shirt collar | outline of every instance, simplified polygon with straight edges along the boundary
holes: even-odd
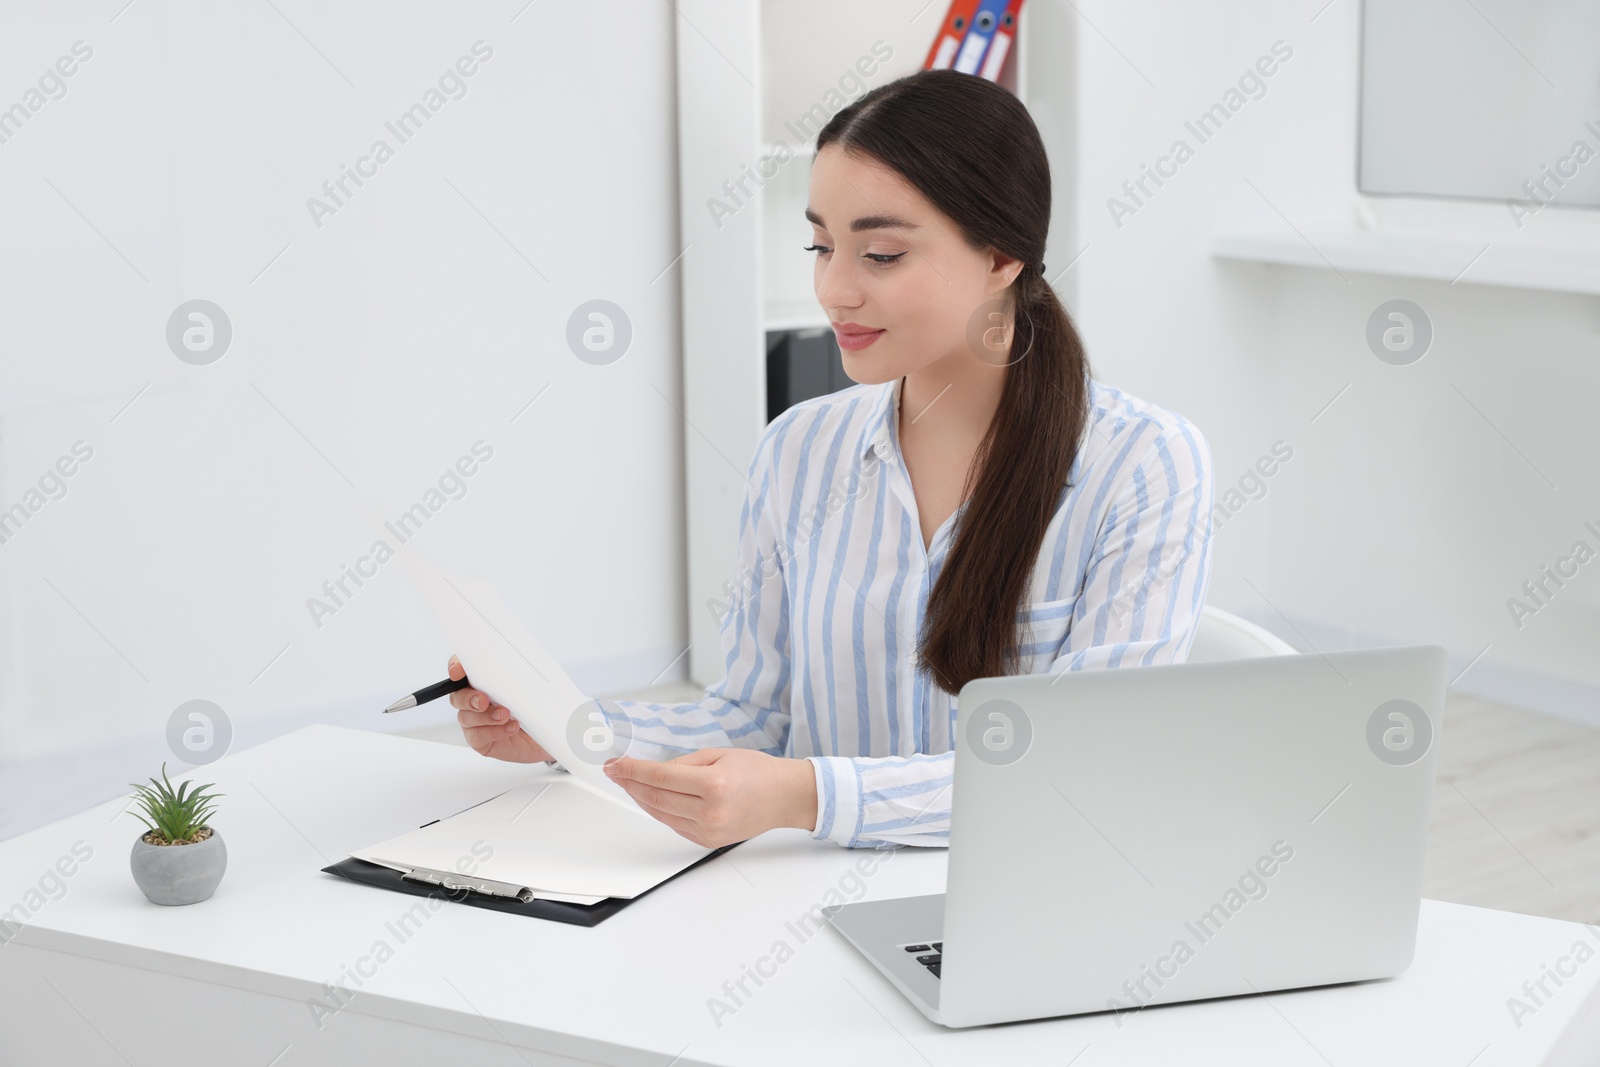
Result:
[[[879,460],[887,459],[894,449],[894,428],[897,424],[903,376],[880,386],[865,426],[858,456],[862,462],[868,462],[875,451]]]

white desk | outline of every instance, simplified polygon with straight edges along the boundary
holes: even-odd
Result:
[[[229,870],[212,900],[182,909],[148,905],[130,878],[127,858],[140,824],[113,802],[0,844],[0,908],[9,908],[81,839],[94,853],[0,953],[0,1064],[100,1065],[460,1064],[879,1064],[1270,1065],[1274,1067],[1591,1066],[1600,1062],[1600,955],[1589,959],[1518,1029],[1506,1001],[1582,940],[1600,954],[1600,931],[1571,923],[1425,900],[1415,964],[1399,979],[1154,1008],[1119,1019],[1109,1013],[951,1032],[928,1022],[829,927],[802,940],[788,924],[852,885],[852,864],[867,854],[813,841],[800,831],[772,831],[666,885],[592,929],[443,903],[400,940],[389,926],[424,899],[357,886],[318,870],[352,850],[455,811],[542,770],[485,760],[463,747],[316,725],[199,769],[225,796],[215,823],[229,847]],[[944,884],[945,850],[906,849],[881,864],[858,890],[873,899],[938,891]],[[308,1001],[381,942],[393,950],[344,1008],[318,1028]],[[792,953],[719,1028],[707,1004],[782,941]]]

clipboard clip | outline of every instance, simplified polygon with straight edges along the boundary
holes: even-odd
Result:
[[[412,868],[400,876],[405,880],[435,885],[451,890],[467,890],[495,897],[515,899],[527,903],[536,898],[530,888],[509,883],[473,877],[458,873],[420,868]]]

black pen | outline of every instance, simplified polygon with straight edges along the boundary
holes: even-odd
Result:
[[[398,700],[383,710],[386,714],[411,708],[427,703],[469,686],[470,682],[464,677],[458,680],[445,680],[424,688]]]

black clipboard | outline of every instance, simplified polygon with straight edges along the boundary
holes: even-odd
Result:
[[[400,870],[350,857],[321,869],[325,873],[342,877],[351,882],[418,896],[430,897],[518,915],[523,915],[587,927],[593,927],[656,889],[722,854],[742,842],[736,842],[716,849],[637,896],[630,898],[609,897],[590,905],[536,898],[525,901],[512,897],[490,894],[460,886],[448,887],[408,879]]]

